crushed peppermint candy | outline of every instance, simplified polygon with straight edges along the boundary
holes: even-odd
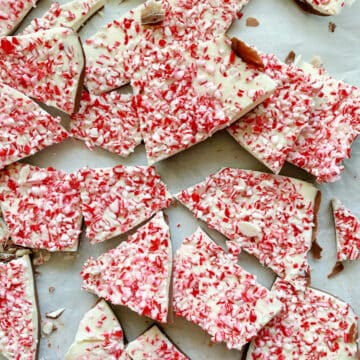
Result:
[[[25,256],[6,263],[0,263],[0,356],[3,355],[7,359],[14,359],[35,360],[36,358],[38,339],[38,313],[35,292],[32,268],[29,256]]]
[[[278,279],[273,286],[272,291],[283,304],[283,311],[261,330],[258,335],[251,343],[245,360],[300,359],[334,360],[343,359],[357,359],[357,317],[348,304],[331,295],[309,287],[303,292],[297,292],[293,286],[284,280]]]
[[[81,98],[79,111],[71,116],[70,131],[72,136],[80,140],[84,140],[89,149],[92,150],[97,146],[124,157],[126,157],[134,151],[135,147],[141,143],[142,139],[140,131],[140,122],[137,114],[135,98],[131,95],[127,94],[121,94],[116,92],[106,93],[98,96],[89,94],[88,92],[84,91]]]
[[[38,0],[0,0],[0,36],[3,36],[12,34],[20,24],[27,14],[35,7]]]
[[[298,0],[300,3],[304,3],[310,7],[315,13],[315,14],[322,15],[327,15],[329,16],[334,15],[338,15],[345,6],[350,6],[357,0]]]
[[[164,219],[163,213],[159,211],[157,215],[117,247],[103,254],[97,259],[90,258],[83,267],[81,274],[83,281],[82,289],[90,292],[114,304],[126,306],[141,315],[149,317],[160,322],[166,323],[168,318],[169,294],[172,263],[172,253],[169,228]]]
[[[247,4],[249,0],[161,0],[160,3],[165,13],[165,18],[161,23],[153,25],[141,25],[141,12],[152,4],[151,0],[137,7],[119,19],[112,22],[103,27],[83,44],[87,62],[85,84],[90,93],[99,94],[113,90],[128,83],[137,72],[144,69],[150,64],[154,64],[159,49],[170,46],[178,47],[184,44],[194,44],[198,42],[208,40],[225,33],[243,6]]]
[[[74,342],[69,349],[64,359],[67,360],[89,360],[89,354],[91,354],[91,359],[100,359],[113,360],[126,359],[124,349],[124,336],[123,331],[119,322],[109,305],[104,300],[100,300],[94,307],[85,314],[80,323]]]
[[[301,63],[300,66],[306,72],[319,79],[323,84],[323,88],[315,98],[315,107],[312,109],[311,118],[307,126],[305,126],[297,140],[293,149],[289,152],[287,160],[293,164],[305,170],[316,177],[318,183],[331,182],[338,180],[344,168],[342,164],[343,160],[350,157],[352,144],[360,133],[360,89],[342,82],[334,79],[325,72],[324,68],[318,68],[306,63]]]
[[[75,31],[78,31],[83,24],[93,15],[104,6],[106,0],[74,0],[62,5],[57,2],[53,3],[48,11],[40,18],[33,19],[29,25],[25,29],[21,34],[26,34],[36,32],[42,30],[46,30],[58,27],[66,27],[71,28]]]
[[[78,247],[78,240],[81,230],[82,216],[79,183],[75,174],[70,174],[50,168],[44,169],[25,164],[18,163],[9,166],[0,172],[0,203],[4,218],[7,224],[11,238],[14,244],[26,247],[51,251],[76,251]]]
[[[60,124],[61,119],[58,117],[54,118],[32,100],[18,91],[5,85],[0,83],[0,170],[7,165],[34,154],[39,151],[49,146],[63,141],[68,137],[68,133]]]
[[[322,83],[293,64],[285,64],[278,60],[275,55],[269,54],[262,54],[261,57],[263,61],[266,74],[278,83],[278,87],[272,95],[256,108],[230,127],[228,130],[235,140],[266,166],[278,175],[285,162],[288,154],[293,147],[300,133],[304,127],[310,120],[311,110],[314,105],[313,97],[318,93],[321,87]]]
[[[271,95],[275,89],[276,83],[253,66],[246,63],[236,56],[231,49],[230,41],[227,37],[223,36],[206,42],[165,49],[159,52],[154,63],[146,68],[144,72],[138,72],[132,81],[132,85],[138,95],[137,111],[139,116],[149,165],[164,159],[207,139],[216,132],[225,128],[248,112]]]
[[[341,201],[337,199],[333,199],[332,202],[333,213],[335,225],[337,246],[337,261],[352,260],[356,260],[360,258],[360,222],[358,218],[348,209],[344,205]]]
[[[134,166],[126,166],[118,165],[112,168],[84,169],[79,171],[79,176],[81,184],[81,192],[82,206],[86,227],[87,225],[86,234],[91,243],[97,243],[125,233],[146,220],[162,209],[168,207],[172,202],[171,196],[154,167]]]
[[[149,329],[142,334],[137,338],[128,344],[126,351],[132,360],[190,360],[184,354],[177,349],[177,348],[169,339],[159,328],[158,326],[154,325]]]
[[[228,348],[241,350],[243,346],[253,338],[265,324],[269,322],[281,309],[281,303],[266,288],[257,283],[255,277],[241,268],[237,263],[237,259],[233,256],[225,253],[223,249],[215,243],[199,228],[194,234],[184,240],[183,244],[177,252],[174,259],[174,276],[173,304],[176,315],[183,317],[199,326],[211,335],[211,340],[216,343],[225,342]]]
[[[82,78],[85,62],[81,43],[79,37],[71,28],[54,28],[52,29],[31,34],[0,38],[0,81],[45,104],[59,109],[66,113],[70,114],[76,111],[78,97],[82,88]]]
[[[215,229],[231,240],[226,242],[230,252],[236,255],[243,250],[254,256],[264,265],[269,267],[277,274],[296,284],[300,288],[306,286],[309,277],[310,269],[306,257],[308,252],[311,248],[314,235],[313,231],[316,223],[316,214],[320,199],[318,190],[312,185],[297,179],[248,170],[225,168],[209,177],[204,181],[174,196],[182,203],[192,211],[196,217],[204,221],[212,228]]]

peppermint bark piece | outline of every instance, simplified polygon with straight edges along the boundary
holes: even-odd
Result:
[[[50,30],[24,35],[0,38],[0,81],[47,105],[55,107],[64,112],[70,114],[76,110],[79,95],[82,89],[83,73],[85,61],[79,36],[72,30],[67,28],[55,28]]]
[[[285,163],[288,153],[293,147],[301,131],[310,119],[311,110],[314,105],[313,97],[318,93],[321,87],[321,82],[305,72],[293,64],[285,64],[278,60],[275,55],[269,54],[262,54],[261,57],[265,67],[265,73],[274,80],[276,80],[278,85],[274,93],[260,105],[231,126],[228,130],[230,134],[235,140],[255,157],[276,174],[278,174]]]
[[[0,0],[0,36],[11,35],[17,28],[28,13],[36,6],[37,0]]]
[[[22,33],[25,34],[36,32],[42,30],[46,30],[58,27],[66,27],[71,28],[75,31],[78,31],[83,24],[100,9],[104,6],[106,0],[75,0],[61,5],[57,2],[53,3],[48,11],[40,18],[36,18],[28,25]]]
[[[303,292],[297,292],[293,286],[284,280],[278,279],[273,286],[272,291],[283,304],[283,311],[267,324],[252,341],[247,354],[246,360],[295,359],[319,359],[334,360],[357,359],[357,317],[348,304],[327,293],[309,287]]]
[[[139,115],[149,164],[165,159],[196,144],[209,138],[216,132],[225,128],[244,115],[271,95],[276,86],[273,80],[253,66],[246,63],[231,50],[230,41],[227,37],[223,36],[204,43],[198,43],[170,49],[166,48],[161,54],[161,61],[152,63],[143,73],[139,73],[132,82],[133,86],[139,93],[137,110]]]
[[[180,352],[177,348],[159,328],[155,325],[154,325],[133,341],[128,344],[126,351],[129,356],[131,360],[189,360],[182,352]]]
[[[344,205],[341,201],[337,199],[333,199],[332,202],[333,213],[335,225],[336,232],[337,250],[337,261],[356,260],[360,258],[360,222],[356,216],[348,209]]]
[[[193,44],[201,41],[205,41],[225,33],[241,9],[250,0],[222,0],[216,1],[210,0],[188,1],[162,0],[155,3],[161,5],[164,16],[163,21],[154,25],[142,24],[141,18],[143,13],[151,9],[155,2],[151,0],[131,11],[121,18],[106,25],[84,43],[84,49],[87,61],[85,84],[90,93],[99,94],[113,90],[130,82],[136,72],[155,62],[159,50],[166,46],[181,46],[185,43]]]
[[[0,83],[0,169],[4,168],[5,166],[36,153],[47,147],[65,140],[68,136],[67,132],[60,124],[61,119],[53,117],[45,111],[37,104],[29,98],[18,91],[5,85]]]
[[[104,300],[100,300],[92,309],[85,314],[80,323],[74,342],[69,349],[65,356],[65,360],[88,360],[86,359],[97,360],[103,359],[110,360],[117,360],[123,356],[124,356],[124,336],[123,331],[119,322],[109,305]]]
[[[169,228],[164,219],[161,211],[151,220],[117,247],[103,254],[97,259],[90,258],[83,267],[81,274],[83,281],[82,288],[101,297],[114,304],[126,306],[141,315],[146,316],[163,323],[167,322],[168,316],[169,296],[172,262],[172,255]]]
[[[317,68],[310,64],[302,62],[299,65],[304,71],[314,77],[318,78],[323,84],[323,88],[315,98],[315,106],[312,111],[310,122],[304,128],[297,140],[294,147],[288,154],[288,161],[314,175],[319,183],[330,182],[338,180],[344,168],[342,164],[343,160],[350,157],[351,147],[352,144],[360,132],[360,89],[337,80],[328,75],[323,68]]]
[[[44,249],[52,252],[57,251],[77,251],[82,220],[79,184],[75,174],[70,174],[50,168],[44,169],[30,165],[17,163],[5,168],[0,174],[0,204],[13,244],[36,249]]]
[[[81,190],[82,208],[87,229],[86,234],[91,243],[97,243],[125,233],[151,217],[158,211],[169,206],[171,202],[171,196],[154,167],[130,166],[128,167],[120,165],[111,168],[85,169],[80,171],[79,176],[81,184]]]
[[[20,359],[35,360],[37,355],[38,333],[38,313],[33,274],[30,258],[27,255],[6,263],[0,263],[0,329],[0,356],[2,355],[7,359],[11,360]]]
[[[133,96],[114,92],[103,94],[99,96],[89,94],[88,92],[84,91],[81,98],[79,111],[71,116],[70,130],[73,137],[84,141],[91,151],[96,145],[125,158],[134,151],[135,147],[141,143],[142,137],[140,131],[140,124]]]
[[[333,15],[339,15],[342,9],[346,6],[350,6],[355,3],[356,0],[296,0],[300,3],[302,3],[310,8],[315,14],[320,15],[330,16]]]
[[[271,320],[281,309],[280,302],[267,289],[256,282],[256,278],[241,268],[237,263],[237,259],[233,256],[225,253],[223,249],[215,243],[199,228],[194,234],[184,240],[174,259],[174,283],[173,304],[177,316],[181,316],[198,325],[212,336],[212,342],[225,342],[228,348],[241,350],[243,346],[253,338],[263,326]]]
[[[228,238],[227,244],[229,251],[236,255],[243,250],[254,256],[264,265],[269,267],[278,275],[296,284],[297,287],[304,287],[307,283],[310,271],[306,256],[312,245],[316,231],[317,213],[320,203],[320,193],[313,185],[296,179],[254,171],[228,168],[224,168],[219,172],[208,177],[205,181],[187,189],[176,195],[177,199],[193,212],[196,217],[202,220]]]

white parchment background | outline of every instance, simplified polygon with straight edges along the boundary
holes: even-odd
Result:
[[[291,49],[308,60],[314,55],[320,55],[331,75],[360,87],[360,0],[352,8],[345,9],[338,18],[319,17],[302,13],[292,0],[252,0],[246,8],[241,21],[236,21],[230,31],[230,35],[235,35],[257,46],[261,51],[274,53],[283,59]],[[95,246],[82,237],[79,254],[73,258],[62,254],[53,255],[50,261],[38,268],[40,274],[37,279],[41,316],[46,312],[65,306],[66,311],[56,322],[58,330],[49,337],[40,339],[40,359],[56,360],[62,359],[73,340],[80,320],[84,314],[97,301],[95,297],[80,290],[81,280],[79,273],[84,262],[90,255],[96,257],[105,251],[118,245],[125,237],[120,237]],[[341,180],[335,183],[322,186],[323,199],[319,220],[319,243],[324,248],[323,257],[319,262],[309,257],[312,268],[312,286],[331,292],[349,302],[360,315],[360,293],[359,286],[360,262],[348,263],[344,272],[332,280],[328,280],[327,276],[335,262],[335,238],[329,203],[330,199],[335,196],[344,201],[347,206],[360,216],[360,168],[360,141],[353,145],[352,158],[345,162],[345,171]],[[202,180],[207,176],[225,166],[267,171],[263,166],[237,144],[226,132],[222,131],[207,141],[156,165],[158,171],[173,193]],[[63,143],[48,149],[25,161],[43,167],[50,166],[68,171],[74,171],[82,167],[104,167],[118,164],[135,165],[146,165],[144,146],[139,146],[127,160],[100,149],[90,152],[82,142],[70,139]],[[192,360],[233,360],[242,358],[239,351],[228,351],[224,345],[211,344],[208,336],[199,328],[181,319],[177,319],[173,325],[165,326],[166,331]],[[166,210],[170,221],[174,251],[179,247],[184,237],[193,233],[199,224],[181,205]],[[119,0],[110,0],[101,14],[95,15],[80,32],[82,38],[86,39],[95,32],[98,27],[116,18],[142,1],[128,0],[120,4]],[[124,329],[127,339],[131,341],[151,324],[151,320],[144,319],[123,307],[114,307]],[[275,277],[271,271],[260,266],[256,260],[243,253],[238,260],[242,267],[258,276],[258,281],[269,287]],[[42,15],[53,1],[42,0],[20,28],[19,32],[33,17]],[[287,164],[281,174],[313,181],[305,172]],[[258,28],[245,27],[245,19],[250,16],[255,17],[261,22]],[[220,244],[224,245],[224,238],[214,231],[209,230],[202,222],[202,227]],[[334,34],[328,31],[329,20],[337,24]],[[51,295],[47,289],[52,285],[56,291]]]

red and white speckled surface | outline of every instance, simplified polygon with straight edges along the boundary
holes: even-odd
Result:
[[[243,346],[253,338],[261,328],[273,318],[281,309],[280,302],[264,287],[257,283],[255,277],[241,268],[237,263],[236,257],[225,253],[221,247],[214,242],[199,228],[194,234],[185,239],[174,258],[174,280],[173,301],[175,313],[198,325],[211,335],[213,342],[225,342],[228,348],[241,350]]]
[[[305,125],[309,122],[311,114],[311,109],[315,103],[313,98],[320,91],[322,84],[319,80],[304,72],[303,70],[292,64],[288,65],[282,62],[273,55],[265,54],[261,56],[265,66],[265,73],[273,79],[277,81],[278,85],[274,93],[259,106],[253,111],[231,126],[228,131],[234,138],[238,142],[255,157],[276,174],[280,172],[287,158],[288,154],[294,146],[297,139]]]
[[[159,212],[147,223],[140,228],[125,241],[115,248],[95,259],[90,258],[84,265],[81,274],[83,281],[82,288],[117,305],[124,305],[141,315],[149,317],[157,321],[165,323],[168,321],[169,291],[172,268],[172,252],[169,228],[165,221],[163,214]]]
[[[70,114],[76,110],[76,99],[78,92],[78,88],[82,86],[81,80],[85,62],[82,47],[77,34],[70,29],[66,28],[54,28],[50,30],[41,31],[31,34],[0,38],[0,81],[41,102],[47,105],[56,107],[66,113]]]
[[[315,55],[321,55],[328,73],[335,78],[360,87],[360,50],[359,46],[360,30],[358,22],[360,7],[359,0],[351,9],[345,8],[338,18],[322,18],[303,14],[293,1],[265,0],[252,0],[244,9],[244,16],[235,22],[230,33],[257,47],[262,52],[274,54],[282,61],[291,49],[308,61]],[[62,254],[52,255],[51,260],[36,269],[41,273],[37,278],[41,314],[62,307],[66,308],[58,322],[58,329],[48,338],[40,338],[40,358],[47,360],[62,360],[73,341],[81,318],[95,303],[96,297],[81,289],[80,268],[90,256],[95,258],[126,240],[127,234],[92,246],[84,236],[81,240],[78,257]],[[319,220],[319,243],[324,248],[322,260],[318,261],[308,256],[312,270],[311,274],[313,286],[330,292],[349,302],[360,315],[360,296],[357,284],[360,267],[360,261],[349,262],[342,273],[328,281],[327,276],[336,261],[335,235],[329,201],[335,197],[343,200],[354,213],[359,214],[360,194],[358,190],[360,174],[360,149],[358,140],[352,145],[352,157],[344,162],[345,168],[340,181],[331,184],[317,185],[322,191],[323,199]],[[265,167],[238,145],[226,131],[220,131],[209,139],[169,159],[156,164],[157,171],[173,194],[203,180],[223,167],[241,168],[266,171]],[[44,168],[51,166],[71,173],[87,166],[91,168],[113,167],[119,164],[130,166],[147,164],[146,156],[143,145],[139,145],[131,155],[125,159],[97,147],[90,153],[83,142],[69,139],[61,143],[43,150],[25,161]],[[175,324],[164,325],[164,330],[170,337],[191,359],[204,360],[240,360],[241,352],[227,349],[225,344],[214,344],[203,330],[182,318],[175,318]],[[207,228],[205,224],[196,220],[186,208],[178,204],[164,210],[168,217],[174,251],[178,249],[185,238],[194,232],[200,224],[218,244],[225,248],[225,238],[218,233]],[[119,5],[119,0],[108,0],[105,9],[91,19],[79,32],[83,40],[90,38],[104,25],[118,19],[143,0],[125,1]],[[151,320],[137,315],[123,306],[113,306],[114,310],[118,316],[127,339],[131,341],[135,339],[149,327]],[[244,251],[239,255],[239,264],[248,271],[257,275],[259,282],[269,288],[274,278],[273,272],[259,265],[258,261]],[[313,180],[308,174],[286,163],[280,174],[301,178],[309,181]],[[28,25],[33,17],[41,17],[51,2],[44,0],[31,12],[19,31]],[[245,26],[247,17],[256,17],[260,24],[257,28]],[[334,21],[337,26],[334,33],[328,33],[328,21]],[[54,292],[48,293],[51,286],[56,287]],[[69,0],[59,0],[62,5]],[[51,110],[53,117],[59,114]]]
[[[24,34],[36,32],[42,30],[47,30],[56,27],[67,27],[71,28],[75,31],[78,31],[82,24],[83,24],[97,11],[104,6],[106,0],[73,0],[63,5],[57,2],[53,3],[48,11],[40,18],[33,19],[29,26],[28,25],[22,33]]]
[[[166,336],[155,324],[148,330],[130,343],[127,347],[126,351],[129,355],[132,360],[160,360],[158,359],[167,360],[190,360],[176,348]]]
[[[38,339],[38,317],[34,286],[33,275],[30,258],[27,256],[4,263],[0,263],[0,312],[1,316],[0,327],[0,354],[4,355],[7,359],[14,359],[35,360],[36,358]]]
[[[36,6],[37,0],[0,0],[0,36],[10,35],[18,26],[31,9]]]
[[[307,254],[311,247],[314,224],[315,202],[318,190],[311,184],[294,179],[265,173],[229,168],[225,168],[219,172],[208,177],[205,181],[182,191],[175,197],[199,218],[228,238],[227,245],[230,252],[236,255],[243,250],[258,258],[261,263],[269,267],[280,276],[286,278],[301,287],[304,286],[310,273],[310,269],[306,259]]]
[[[136,107],[136,100],[132,95],[126,94],[120,94],[116,92],[106,93],[98,96],[89,94],[88,92],[84,91],[81,98],[79,111],[71,116],[70,131],[72,136],[76,138],[84,141],[90,150],[97,146],[124,157],[126,157],[134,151],[135,147],[141,143],[142,137],[140,131],[140,122]]]
[[[81,215],[80,185],[75,174],[68,174],[62,171],[58,171],[52,168],[44,169],[24,164],[18,163],[9,166],[0,171],[0,205],[13,243],[21,246],[52,251],[76,251],[78,247],[78,239],[81,231],[82,213]]]
[[[316,77],[323,82],[323,88],[315,98],[315,107],[312,109],[309,123],[304,128],[296,142],[294,148],[288,153],[288,161],[304,169],[316,177],[318,182],[332,182],[340,179],[341,174],[344,169],[343,161],[350,157],[352,144],[360,133],[360,89],[335,79],[326,73],[323,68],[316,68],[307,63],[303,63],[299,65],[308,73]]]
[[[81,190],[82,208],[86,226],[86,233],[92,243],[100,242],[125,233],[148,219],[158,211],[169,206],[171,202],[171,196],[154,167],[148,167],[136,166],[128,167],[119,165],[112,168],[86,169],[80,170],[79,175]]]
[[[360,258],[360,222],[358,218],[339,200],[333,198],[332,204],[334,220],[337,242],[337,261],[352,260],[356,260]]]
[[[293,286],[283,280],[277,280],[271,288],[283,305],[283,311],[261,330],[259,334],[252,342],[246,360],[296,359],[339,360],[356,359],[357,349],[356,339],[357,333],[357,317],[349,305],[328,294],[309,287],[304,293],[297,293]]]
[[[4,84],[0,84],[0,136],[1,140],[0,145],[0,169],[14,162],[30,156],[47,147],[65,140],[68,136],[67,131],[61,126],[59,117],[53,117],[48,113],[43,110],[35,102],[18,91]]]

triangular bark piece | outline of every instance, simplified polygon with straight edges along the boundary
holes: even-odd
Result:
[[[36,32],[42,30],[46,30],[58,27],[66,27],[71,28],[75,31],[78,31],[83,24],[100,9],[104,6],[106,0],[74,0],[61,5],[57,2],[52,4],[49,10],[40,18],[33,19],[29,25],[24,29],[23,34]]]
[[[131,360],[141,360],[145,359],[150,360],[189,360],[170,340],[159,328],[158,326],[154,325],[134,340],[127,345],[126,351],[129,356]]]
[[[306,256],[311,247],[316,228],[316,215],[320,199],[318,190],[312,185],[303,181],[291,178],[248,170],[225,168],[219,172],[210,176],[204,181],[176,195],[177,199],[192,211],[196,217],[204,221],[212,228],[217,230],[228,238],[227,245],[230,251],[235,254],[243,250],[256,257],[264,265],[268,266],[276,273],[301,287],[306,286],[309,277],[310,271]]]
[[[60,118],[55,118],[42,109],[38,104],[18,91],[4,84],[0,84],[0,169],[12,163],[29,156],[47,147],[65,140],[68,136],[67,132],[60,124]]]
[[[72,29],[64,28],[54,28],[49,30],[23,35],[0,38],[0,80],[9,86],[47,105],[55,107],[64,112],[70,114],[76,111],[78,98],[82,89],[83,72],[85,63],[82,47],[79,37]]]
[[[174,287],[173,300],[175,313],[198,325],[212,336],[211,340],[216,343],[225,342],[228,348],[241,350],[243,346],[253,338],[263,326],[271,320],[281,309],[280,303],[267,289],[256,282],[256,278],[241,268],[237,263],[237,259],[233,256],[225,253],[223,249],[215,243],[199,228],[194,234],[184,240],[174,259]]]
[[[78,139],[84,140],[86,144],[91,150],[96,146],[100,147],[123,157],[126,157],[134,151],[135,147],[141,143],[142,137],[140,131],[140,123],[135,104],[133,95],[121,94],[116,92],[106,93],[99,96],[89,94],[88,92],[84,91],[81,98],[79,111],[71,116],[70,129],[72,136]]]
[[[283,304],[283,311],[261,330],[256,338],[252,341],[245,360],[291,359],[357,359],[357,317],[348,304],[331,295],[309,287],[303,292],[297,292],[295,288],[287,282],[279,279],[274,283],[272,291]]]
[[[45,249],[49,251],[76,251],[78,247],[78,241],[81,230],[82,217],[79,184],[75,174],[70,174],[50,168],[45,169],[25,164],[18,163],[9,166],[0,173],[0,203],[4,218],[7,224],[11,239],[14,244],[35,249]]]
[[[84,169],[80,171],[81,191],[82,205],[85,222],[87,227],[86,232],[87,236],[92,243],[100,242],[125,233],[148,219],[158,211],[169,206],[171,202],[171,196],[154,167],[132,166],[125,166],[119,165],[112,168]]]
[[[94,360],[107,359],[111,360],[120,359],[127,359],[124,357],[124,336],[123,331],[119,322],[109,305],[104,300],[100,300],[92,309],[85,314],[80,323],[74,342],[69,349],[65,356],[65,360],[69,360],[90,359]]]
[[[90,258],[85,264],[81,273],[83,280],[82,288],[101,297],[114,304],[126,306],[141,315],[149,317],[157,321],[165,323],[168,318],[169,296],[172,262],[172,255],[169,228],[164,219],[161,211],[151,220],[139,229],[125,241],[121,243],[118,247],[103,254],[97,259]]]
[[[29,256],[24,256],[6,263],[0,263],[0,284],[1,288],[0,299],[0,355],[4,355],[6,359],[21,359],[35,360],[37,357],[38,335],[39,334],[38,313],[34,281],[32,267]]]
[[[333,214],[335,226],[336,233],[337,249],[337,261],[354,260],[358,260],[360,257],[360,222],[358,218],[348,209],[344,205],[340,200],[334,199],[332,201]]]

